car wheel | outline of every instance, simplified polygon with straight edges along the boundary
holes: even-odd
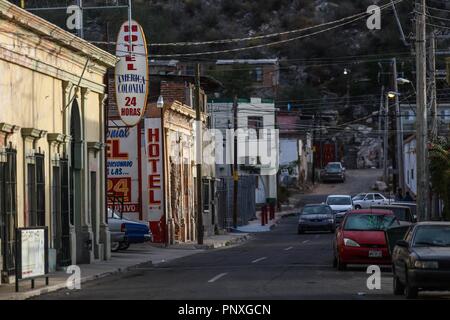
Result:
[[[362,209],[363,208],[359,205],[355,205],[355,209],[358,210]]]
[[[403,295],[405,290],[405,286],[403,285],[398,277],[399,276],[394,275],[393,282],[393,289],[394,295]]]
[[[405,290],[405,297],[408,299],[417,299],[418,295],[418,288],[409,286],[410,285],[406,285]]]
[[[304,234],[304,230],[300,229],[298,229],[298,234],[301,235],[299,234]]]
[[[120,242],[119,250],[127,250],[129,248],[130,244],[129,242],[122,242],[121,244]]]
[[[342,263],[338,255],[337,260],[337,268],[339,271],[343,271],[346,270],[346,266],[347,268],[346,264]]]
[[[414,287],[410,285],[408,279],[406,279],[406,282],[404,292],[406,298],[409,299],[416,299],[418,296],[418,288]],[[406,274],[408,273],[407,269],[405,270]]]
[[[112,252],[116,252],[118,251],[120,247],[120,243],[118,242],[114,242],[112,243],[111,244],[111,250]]]

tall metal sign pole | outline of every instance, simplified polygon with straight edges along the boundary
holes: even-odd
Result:
[[[233,226],[235,230],[237,228],[238,220],[238,190],[239,186],[238,163],[238,140],[237,133],[238,123],[237,121],[238,97],[235,95],[233,105],[233,111],[234,133],[234,140],[233,147],[234,145],[233,154]]]
[[[197,216],[197,236],[198,244],[203,244],[203,237],[204,233],[203,228],[203,213],[202,190],[202,160],[203,155],[202,150],[202,126],[200,104],[200,64],[196,64],[195,83],[195,99],[196,121],[196,158],[197,162],[196,169],[196,184],[197,206],[196,214]]]
[[[417,213],[418,221],[429,220],[428,195],[429,190],[427,170],[428,162],[427,151],[427,118],[426,71],[426,0],[421,0],[416,15],[416,61],[417,83],[417,116],[416,135],[417,143],[416,147],[417,179]]]
[[[389,187],[388,161],[388,152],[389,154],[388,148],[389,136],[388,138],[389,130],[389,97],[387,93],[386,93],[384,110],[383,114],[384,120],[384,130],[383,151],[383,175],[384,181]]]

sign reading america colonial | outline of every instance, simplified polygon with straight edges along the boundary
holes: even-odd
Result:
[[[148,76],[147,46],[144,33],[142,28],[136,21],[131,20],[131,29],[129,21],[124,22],[121,27],[119,33],[116,46],[116,56],[121,59],[117,64],[115,70],[115,81],[116,101],[119,114],[123,122],[128,126],[136,126],[144,115],[147,103],[148,89]]]

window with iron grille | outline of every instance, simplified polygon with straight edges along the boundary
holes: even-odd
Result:
[[[36,208],[37,226],[46,226],[45,215],[45,174],[44,159],[44,155],[40,154],[36,154],[36,196],[37,194],[36,203]]]
[[[203,211],[205,211],[209,212],[210,195],[209,190],[209,180],[202,179],[202,193],[203,207]]]
[[[27,187],[28,195],[27,193],[28,204],[27,208],[28,226],[45,226],[45,181],[44,158],[44,154],[36,154],[34,157],[34,163],[27,163],[27,170],[28,182]]]
[[[35,202],[36,194],[35,186],[36,176],[35,178],[36,171],[34,163],[28,163],[27,166],[27,205],[26,218],[28,226],[37,226],[36,207],[36,200]]]
[[[60,249],[57,253],[57,264],[60,266],[67,266],[71,264],[70,241],[70,205],[69,182],[69,164],[67,159],[61,159],[60,162],[60,191],[61,189],[60,198],[60,209],[61,207],[60,216],[60,234],[61,238]]]
[[[52,192],[52,225],[53,245],[54,249],[59,250],[61,247],[61,218],[60,220],[61,214],[61,191],[60,174],[60,170],[59,166],[53,166],[52,184],[51,188]]]

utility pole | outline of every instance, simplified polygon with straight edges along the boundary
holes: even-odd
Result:
[[[426,0],[420,0],[420,4],[416,11],[416,62],[417,84],[417,117],[416,134],[417,144],[416,148],[417,178],[417,209],[419,222],[430,218],[428,207],[428,193],[429,189],[427,172],[428,161],[427,138],[427,105],[426,84],[427,80],[426,73]]]
[[[238,185],[239,181],[238,168],[238,151],[237,122],[238,100],[238,96],[234,96],[233,107],[233,114],[234,132],[233,155],[234,160],[233,161],[233,226],[235,230],[237,228],[238,220]]]
[[[398,184],[397,185],[403,192],[404,188],[404,162],[403,151],[404,153],[403,146],[403,129],[399,98],[398,89],[398,84],[397,80],[398,78],[397,65],[397,61],[394,57],[392,62],[393,68],[395,99],[395,105],[396,127],[396,149],[397,153],[396,154]]]
[[[378,122],[379,142],[380,146],[379,151],[379,168],[380,170],[383,166],[383,162],[381,156],[381,155],[383,151],[383,136],[382,125],[382,121],[384,98],[384,91],[385,89],[384,84],[381,89],[380,105],[378,115]]]
[[[388,94],[386,94],[384,110],[383,114],[384,118],[384,136],[383,149],[384,147],[383,154],[383,172],[384,182],[385,182],[387,186],[389,186],[388,165],[388,144],[389,122],[389,98]]]
[[[314,114],[313,117],[313,127],[311,131],[312,133],[312,183],[314,186],[315,182],[315,156],[316,152],[315,148],[316,142],[316,135],[315,131],[316,123],[316,114]]]
[[[438,137],[439,131],[437,103],[437,99],[436,76],[436,63],[435,59],[436,55],[436,43],[435,34],[433,30],[430,35],[430,42],[429,63],[430,69],[431,103],[431,112],[432,120],[431,137],[433,141]]]
[[[202,159],[203,155],[202,148],[202,122],[201,118],[200,95],[200,64],[196,64],[195,81],[195,99],[196,121],[196,158],[197,162],[196,167],[196,184],[197,206],[197,238],[198,244],[203,244],[203,237],[204,233],[203,228],[203,213],[202,190]]]
[[[319,135],[320,157],[320,169],[324,168],[323,167],[323,150],[322,133],[322,113],[319,113],[320,118],[319,121],[319,126],[320,128]]]

